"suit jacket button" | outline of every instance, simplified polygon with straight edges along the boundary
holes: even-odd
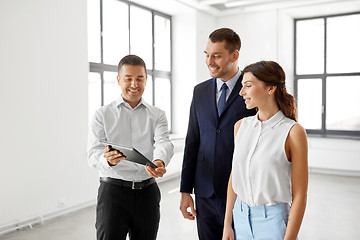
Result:
[[[220,134],[221,132],[220,128],[219,130],[218,128],[216,131],[217,134]]]

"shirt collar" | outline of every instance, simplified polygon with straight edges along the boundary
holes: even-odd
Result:
[[[258,118],[258,116],[259,112],[258,111],[253,120],[253,126],[255,127],[260,124],[266,125],[272,127],[272,128],[284,118],[285,116],[281,110],[278,111],[278,112],[269,119],[261,122]]]
[[[115,103],[118,108],[121,104],[122,104],[131,108],[131,106],[126,102],[124,100],[121,95],[116,101],[116,103]],[[134,109],[140,107],[138,106],[145,105],[143,106],[147,107],[147,104],[143,98],[141,98],[139,103],[138,104]]]
[[[230,91],[231,92],[235,86],[241,74],[241,72],[238,68],[238,72],[236,73],[234,77],[233,77],[229,80],[225,82],[220,79],[221,78],[216,78],[217,86],[217,91],[219,92],[223,83],[227,83],[226,84],[228,87]]]

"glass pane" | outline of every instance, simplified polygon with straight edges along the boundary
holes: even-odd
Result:
[[[87,8],[88,13],[87,17],[88,23],[88,61],[91,62],[95,62],[100,63],[101,61],[101,47],[100,26],[100,0],[88,0],[87,3],[88,3]]]
[[[360,131],[360,108],[357,106],[360,102],[360,95],[358,92],[360,88],[360,76],[352,76],[348,77],[328,77],[326,87],[327,94],[326,99],[327,103],[326,114],[326,128],[329,130],[343,130]]]
[[[309,129],[321,129],[322,117],[322,79],[298,79],[298,97],[297,101],[298,113],[298,121],[304,128]]]
[[[171,64],[170,45],[171,41],[170,36],[170,20],[166,18],[159,16],[156,15],[155,18],[154,32],[155,36],[154,35],[155,43],[155,69],[157,70],[170,71]]]
[[[117,81],[117,72],[104,72],[104,105],[109,104],[113,101],[118,99],[121,95],[121,89]]]
[[[153,83],[152,76],[148,75],[147,81],[144,93],[143,92],[143,97],[146,102],[152,105],[153,105],[153,90],[152,92],[153,87]]]
[[[120,59],[129,53],[129,41],[128,18],[128,5],[122,2],[115,0],[108,0],[103,2],[103,53],[104,63],[114,65],[118,65]]]
[[[170,79],[164,78],[155,78],[155,106],[156,106],[165,111],[169,126],[169,129],[171,129],[171,88]]]
[[[324,19],[315,19],[313,20],[297,21],[296,26],[296,74],[317,74],[324,73]]]
[[[99,73],[95,73],[91,72],[88,75],[88,118],[90,122],[96,110],[101,107],[101,78]]]
[[[152,15],[150,11],[135,6],[131,6],[130,9],[130,48],[131,54],[135,54],[142,58],[145,62],[148,69],[152,69]]]
[[[329,18],[327,22],[327,72],[331,73],[360,72],[360,65],[358,60],[360,53],[360,14],[347,16]]]

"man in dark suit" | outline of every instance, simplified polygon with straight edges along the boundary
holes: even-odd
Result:
[[[218,240],[222,238],[223,225],[225,212],[227,187],[229,176],[231,171],[234,146],[234,124],[241,118],[255,114],[255,110],[247,110],[243,99],[239,94],[241,87],[242,74],[237,65],[241,43],[239,36],[233,30],[226,28],[220,28],[211,33],[205,50],[206,62],[212,78],[195,86],[191,105],[189,122],[185,145],[184,156],[181,178],[181,198],[180,209],[185,219],[197,220],[198,235],[200,240]],[[194,189],[196,210],[191,194]]]

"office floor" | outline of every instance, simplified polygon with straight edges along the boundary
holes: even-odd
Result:
[[[299,236],[300,239],[329,240],[349,239],[350,240],[360,239],[359,217],[360,213],[360,178],[346,177],[316,174],[310,174],[309,181],[308,202],[305,215]],[[27,229],[12,233],[0,238],[2,240],[95,240],[95,231],[94,227],[95,215],[95,206],[93,206],[74,213],[69,214],[47,222],[32,229]],[[196,223],[192,221],[184,220],[179,210],[179,202],[180,198],[179,189],[179,177],[159,184],[162,193],[160,229],[158,235],[158,240],[193,240],[197,239],[196,227]]]

